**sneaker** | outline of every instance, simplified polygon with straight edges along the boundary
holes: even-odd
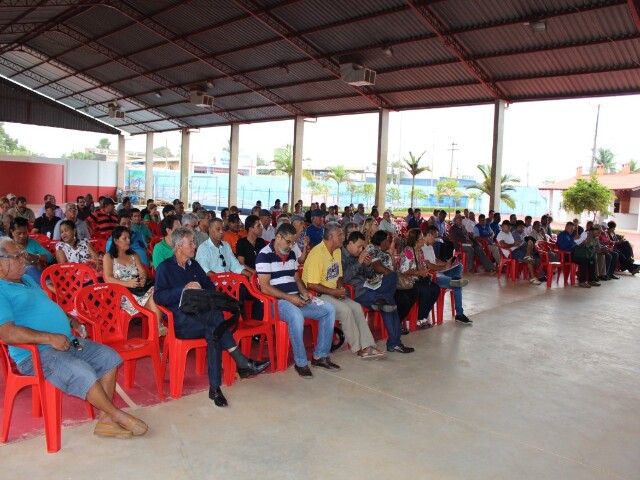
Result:
[[[463,314],[461,314],[455,316],[455,321],[467,325],[472,325],[473,322],[467,317]]]
[[[578,284],[578,287],[583,288],[591,288],[591,286],[590,284],[586,282],[583,282]]]
[[[593,287],[597,287],[602,286],[600,285],[602,284],[597,281],[591,281],[587,283],[589,284],[589,285]]]
[[[301,377],[305,379],[309,379],[313,378],[313,375],[308,365],[307,365],[300,367],[296,365],[294,365],[295,370],[299,375]]]
[[[456,287],[465,287],[470,282],[466,279],[452,279],[450,282],[450,286],[455,288]]]
[[[532,278],[530,281],[531,284],[536,285],[540,285],[542,283],[539,279],[535,278]]]
[[[414,352],[415,349],[411,347],[407,347],[401,343],[391,349],[387,349],[388,352],[406,353],[410,353]]]

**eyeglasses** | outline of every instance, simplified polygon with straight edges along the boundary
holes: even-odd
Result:
[[[293,240],[287,240],[282,234],[278,235],[283,239],[288,247],[292,246],[295,243],[297,243]]]
[[[9,255],[0,255],[0,258],[11,259],[24,259],[25,257],[25,253],[21,253],[23,252],[15,254]]]
[[[219,256],[219,257],[222,261],[222,266],[225,267],[226,267],[226,263],[225,258],[221,253]]]

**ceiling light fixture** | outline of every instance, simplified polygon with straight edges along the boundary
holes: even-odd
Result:
[[[290,72],[290,71],[287,65],[283,64],[280,67],[281,71],[284,73],[289,74]]]
[[[392,46],[387,46],[382,48],[382,51],[386,57],[392,57],[394,53],[393,50]]]
[[[214,82],[212,81],[207,81],[206,84],[207,88],[210,89],[214,88]]]
[[[546,32],[547,26],[545,19],[540,21],[528,22],[524,24],[528,26],[529,26],[534,34],[537,33],[542,33]]]
[[[162,94],[161,91],[157,91],[156,93],[155,91],[155,97],[158,98],[162,98]]]

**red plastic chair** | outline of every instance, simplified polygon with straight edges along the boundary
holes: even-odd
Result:
[[[49,296],[54,301],[68,314],[75,309],[75,296],[89,281],[96,285],[98,281],[95,271],[86,265],[74,263],[51,265],[44,270],[41,277],[41,287]]]
[[[363,305],[362,308],[365,318],[372,321],[372,326],[379,329],[381,337],[381,339],[386,340],[388,339],[388,332],[384,323],[384,321],[380,312],[369,308]],[[355,300],[354,295],[354,288],[351,284],[344,283],[343,285],[348,293],[349,297],[353,300]]]
[[[45,440],[48,453],[54,453],[60,450],[61,444],[62,391],[46,380],[43,373],[39,352],[36,345],[30,345],[17,344],[16,347],[28,349],[32,355],[35,374],[31,376],[20,374],[8,353],[8,345],[0,340],[0,363],[5,374],[5,388],[2,424],[2,433],[0,437],[0,442],[7,443],[15,397],[23,388],[31,387],[32,401],[32,417],[43,416],[45,432]],[[90,418],[94,419],[94,412],[90,403],[86,402]]]
[[[564,285],[565,287],[570,279],[570,285],[574,286],[578,269],[578,265],[572,262],[572,257],[570,252],[563,251],[559,249],[555,251],[558,253],[564,276]]]
[[[195,349],[196,361],[196,374],[204,374],[206,363],[206,356],[207,344],[205,339],[180,339],[176,337],[173,316],[172,312],[166,308],[158,305],[158,307],[167,317],[167,322],[168,332],[164,340],[162,362],[162,379],[164,379],[167,362],[169,362],[169,372],[170,396],[174,398],[179,398],[182,396],[187,356],[190,350]]]
[[[252,287],[248,278],[242,274],[228,273],[210,274],[209,277],[219,291],[227,294],[239,301],[241,285],[255,298],[264,304],[264,313],[263,320],[245,319],[241,317],[233,334],[235,340],[241,349],[242,353],[246,356],[250,356],[252,337],[260,336],[260,346],[258,357],[261,361],[265,339],[266,340],[271,362],[271,371],[276,372],[273,331],[274,325],[271,311],[266,304],[268,300],[266,296]],[[230,387],[235,379],[236,367],[235,362],[225,350],[223,354],[223,367],[225,384]]]
[[[159,398],[163,398],[162,386],[163,380],[160,359],[160,353],[157,318],[154,313],[138,304],[130,292],[124,287],[113,284],[98,284],[85,287],[77,294],[75,302],[79,320],[93,327],[93,337],[94,341],[107,345],[117,351],[124,361],[125,388],[131,388],[134,382],[136,360],[149,356],[153,362]],[[147,337],[128,337],[127,325],[131,318],[121,307],[122,298],[127,298],[139,313],[135,316],[139,316],[147,323],[146,327]]]
[[[431,312],[432,318],[432,324],[434,325],[438,324],[439,325],[443,323],[444,313],[444,306],[446,294],[450,294],[450,298],[452,317],[455,315],[455,303],[453,291],[452,289],[442,288],[441,286],[440,293],[434,309],[433,307]],[[432,281],[437,284],[437,274],[434,270],[432,273]]]
[[[153,236],[161,236],[161,232],[160,225],[154,222],[146,220],[142,222],[148,227],[151,232]]]
[[[506,257],[502,248],[498,248],[501,257],[497,272],[497,278],[499,281],[502,271],[503,267],[506,267],[505,275],[507,278],[511,277],[512,281],[515,281],[515,275],[514,271],[515,265],[515,260],[511,256],[511,251]]]

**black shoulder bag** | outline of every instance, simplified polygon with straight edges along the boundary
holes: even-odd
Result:
[[[218,342],[226,330],[231,329],[237,324],[240,314],[240,305],[238,301],[225,293],[214,290],[190,289],[185,289],[182,294],[179,307],[182,312],[188,314],[197,316],[206,328],[208,328],[206,316],[217,310],[222,312],[224,311],[232,313],[232,317],[224,321],[213,330],[212,337],[214,344]]]

